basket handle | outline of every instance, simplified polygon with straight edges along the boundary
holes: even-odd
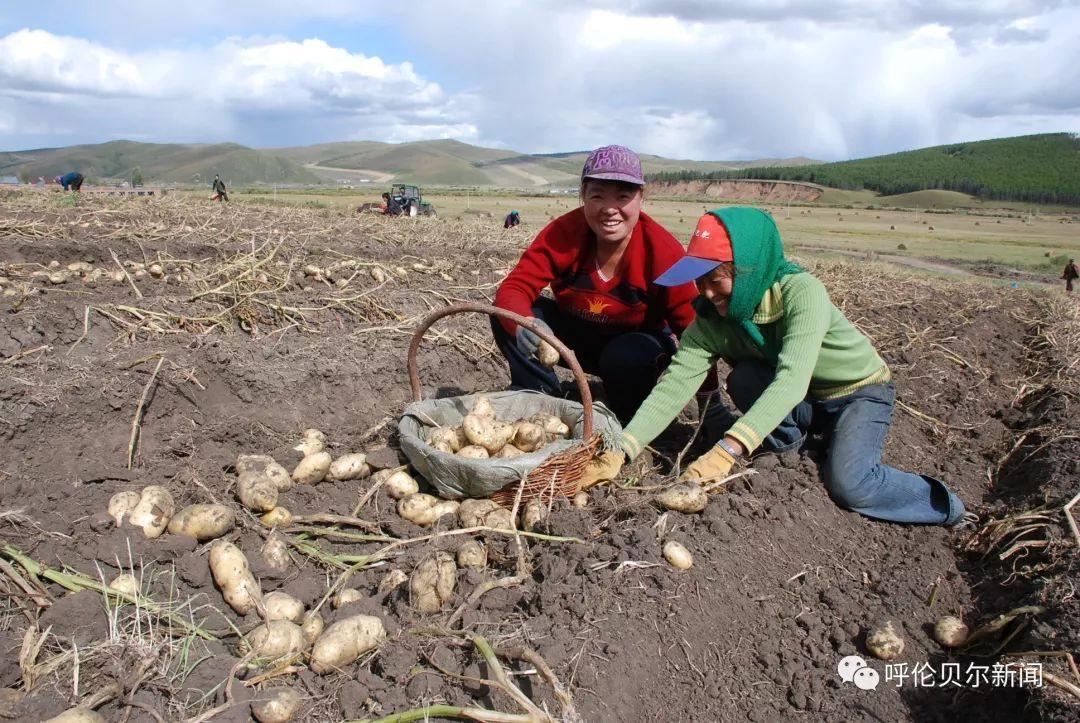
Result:
[[[414,401],[418,402],[422,400],[421,383],[419,377],[416,358],[423,336],[433,323],[446,316],[467,312],[477,312],[507,319],[527,328],[556,349],[567,363],[573,374],[579,390],[584,411],[583,422],[583,436],[586,440],[593,435],[593,406],[591,394],[586,377],[573,351],[547,330],[534,323],[533,319],[495,306],[473,302],[460,302],[437,310],[431,313],[420,322],[412,337],[408,351],[407,364],[410,386]]]

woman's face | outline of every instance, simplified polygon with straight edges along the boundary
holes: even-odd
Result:
[[[590,179],[585,182],[582,189],[582,197],[586,221],[600,244],[618,245],[630,237],[639,219],[643,198],[642,188],[628,183]]]
[[[733,289],[734,267],[732,263],[722,263],[708,274],[698,278],[695,282],[699,293],[714,305],[720,315],[726,318]]]

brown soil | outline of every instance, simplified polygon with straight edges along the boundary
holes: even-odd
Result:
[[[509,697],[476,680],[493,676],[468,639],[440,629],[456,606],[483,580],[514,575],[517,552],[506,536],[487,536],[492,562],[486,572],[458,571],[457,600],[437,616],[418,616],[403,588],[382,596],[375,589],[389,567],[409,571],[434,549],[457,547],[459,536],[404,547],[385,562],[358,570],[347,583],[366,596],[327,617],[363,612],[380,615],[390,635],[379,651],[337,674],[318,676],[304,667],[257,685],[258,670],[236,669],[234,625],[245,633],[260,621],[233,614],[208,576],[206,546],[167,534],[153,541],[101,518],[111,494],[153,483],[168,487],[179,504],[216,501],[233,506],[242,524],[230,536],[248,555],[264,590],[281,589],[314,606],[340,574],[294,549],[294,565],[282,575],[258,561],[266,530],[235,501],[233,463],[239,453],[266,453],[291,468],[300,431],[313,426],[327,433],[333,453],[368,450],[379,467],[399,464],[392,428],[408,397],[404,350],[419,317],[451,300],[486,300],[521,249],[473,222],[352,218],[329,211],[162,200],[84,200],[74,208],[50,198],[0,198],[0,259],[9,296],[0,297],[0,538],[43,563],[106,580],[133,567],[151,598],[169,602],[221,639],[204,643],[125,606],[108,610],[101,595],[44,582],[51,604],[41,607],[0,574],[0,687],[30,690],[16,703],[0,697],[0,713],[18,721],[45,719],[117,683],[122,691],[97,708],[108,720],[182,720],[227,703],[224,684],[235,670],[230,702],[211,721],[247,721],[249,700],[261,689],[292,683],[304,692],[303,720],[364,719],[439,703],[519,712]],[[525,541],[526,583],[486,593],[456,626],[506,649],[524,645],[538,652],[567,687],[583,720],[1077,720],[1078,702],[1057,689],[880,687],[871,693],[840,682],[835,667],[844,655],[866,655],[864,636],[871,625],[893,619],[908,642],[900,662],[940,664],[953,659],[931,637],[929,627],[942,614],[960,614],[974,626],[1019,605],[1042,604],[1045,614],[1019,620],[989,642],[996,652],[1075,650],[1080,646],[1080,615],[1075,596],[1076,558],[1060,507],[1075,493],[1080,447],[1075,419],[1076,378],[1061,370],[1077,359],[1076,307],[1054,306],[1042,295],[903,276],[864,278],[856,264],[822,264],[814,267],[846,314],[871,336],[895,372],[900,402],[890,436],[887,461],[946,479],[982,520],[973,532],[877,523],[835,507],[820,485],[815,454],[759,455],[754,474],[735,481],[699,515],[661,514],[644,488],[658,485],[693,428],[692,407],[615,486],[592,490],[586,509],[559,502],[540,530],[581,542]],[[482,317],[456,316],[437,325],[418,358],[426,394],[450,395],[503,387],[507,374]],[[55,261],[115,269],[109,248],[123,261],[163,262],[166,279],[133,278],[143,298],[126,282],[71,280],[57,285],[29,275]],[[281,500],[295,514],[351,514],[367,480],[293,488]],[[1046,541],[1000,560],[1011,540],[994,541],[985,524],[1044,506],[1048,520],[1021,539]],[[382,491],[359,513],[394,538],[430,534],[397,516]],[[165,358],[146,403],[134,467],[126,466],[133,416],[159,355]],[[559,717],[562,705],[540,676],[515,676],[524,693]],[[693,569],[676,573],[660,556],[661,541],[681,540],[696,555]],[[334,554],[368,554],[383,546],[322,538],[316,544]],[[27,627],[50,634],[36,658],[19,667]],[[1044,669],[1068,680],[1065,660],[1047,657]],[[322,267],[324,281],[303,273],[308,263]]]
[[[693,197],[737,199],[764,202],[815,201],[823,194],[823,188],[814,184],[785,181],[757,180],[698,180],[649,183],[648,192],[651,196],[672,198]]]

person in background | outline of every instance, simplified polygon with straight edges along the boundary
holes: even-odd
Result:
[[[1077,278],[1080,278],[1080,271],[1074,261],[1074,259],[1069,259],[1069,260],[1065,267],[1061,278],[1066,281],[1066,292],[1070,294],[1073,290],[1074,282]]]
[[[540,231],[497,290],[494,305],[533,319],[572,349],[585,372],[601,377],[608,406],[625,424],[647,396],[675,352],[678,337],[693,322],[694,285],[659,286],[652,281],[684,255],[682,246],[668,231],[642,211],[645,181],[638,156],[628,148],[612,145],[591,151],[581,172],[580,207],[550,222]],[[512,387],[559,395],[561,386],[554,370],[541,364],[536,357],[541,339],[534,332],[507,320],[492,318],[492,330],[496,344],[509,363]],[[540,295],[549,286],[553,299]]]
[[[228,202],[228,197],[226,187],[224,183],[217,174],[215,174],[212,186],[212,188],[214,195],[211,200]]]
[[[504,229],[509,229],[517,226],[521,224],[520,212],[513,210],[504,218]]]
[[[64,191],[72,190],[76,192],[80,192],[84,181],[84,177],[81,173],[75,172],[70,172],[62,176],[58,176],[54,178],[54,182],[62,186]]]
[[[725,477],[739,461],[761,447],[778,453],[801,449],[811,429],[824,432],[829,442],[821,476],[830,495],[840,505],[870,517],[895,522],[951,525],[966,521],[964,503],[939,480],[884,465],[882,455],[895,399],[890,370],[869,341],[831,301],[825,286],[805,269],[787,260],[774,219],[760,208],[730,207],[708,212],[699,221],[684,258],[655,280],[656,285],[679,288],[694,282],[700,295],[695,301],[696,321],[686,330],[668,370],[625,429],[621,447],[632,460],[675,418],[720,358],[731,367],[726,389],[743,416],[727,411],[727,421],[704,431],[713,447],[686,468],[682,481],[703,484]]]

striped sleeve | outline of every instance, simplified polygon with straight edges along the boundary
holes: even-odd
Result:
[[[622,439],[622,448],[630,460],[634,458],[663,431],[682,410],[699,388],[720,354],[715,343],[710,343],[710,336],[702,327],[703,321],[699,318],[688,327],[681,337],[678,350],[657,385],[642,404],[625,430]]]
[[[763,440],[807,394],[822,344],[831,322],[831,304],[825,287],[810,274],[801,274],[797,282],[788,285],[783,296],[785,329],[774,379],[751,407],[726,433],[741,442],[748,453],[759,447]]]

